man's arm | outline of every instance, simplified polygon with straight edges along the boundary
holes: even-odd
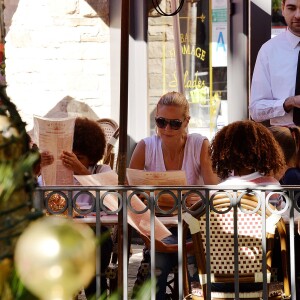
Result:
[[[268,57],[262,48],[258,54],[256,62],[252,79],[251,92],[250,103],[249,108],[252,119],[258,122],[260,122],[274,118],[283,116],[288,112],[284,109],[283,105],[286,99],[275,99],[273,95],[272,87],[271,82],[271,77]]]

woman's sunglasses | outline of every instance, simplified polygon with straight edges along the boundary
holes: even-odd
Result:
[[[179,130],[181,128],[183,121],[176,119],[168,119],[161,117],[156,117],[155,119],[157,127],[161,128],[166,128],[166,127],[169,123],[170,128],[174,130]]]

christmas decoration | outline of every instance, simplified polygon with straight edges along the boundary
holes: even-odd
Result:
[[[46,300],[69,300],[90,282],[95,273],[95,262],[96,246],[94,234],[91,228],[83,224],[76,223],[69,219],[52,216],[43,218],[31,223],[18,240],[15,252],[15,264],[22,281],[30,291],[41,299]]]
[[[33,172],[33,168],[39,158],[39,153],[30,150],[29,145],[30,140],[25,128],[25,124],[21,119],[19,114],[15,106],[6,95],[4,87],[0,87],[0,275],[0,299],[10,300],[14,298],[12,291],[10,289],[9,281],[13,267],[12,259],[17,238],[24,230],[31,220],[41,216],[41,212],[33,211],[32,204],[32,194],[35,184],[35,178]]]

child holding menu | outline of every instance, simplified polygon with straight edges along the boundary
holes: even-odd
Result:
[[[97,163],[102,159],[105,151],[106,143],[105,134],[97,122],[86,118],[76,118],[75,122],[73,143],[72,147],[72,151],[68,151],[62,150],[62,155],[57,159],[60,159],[63,166],[77,175],[87,175],[111,171],[110,166]],[[112,250],[112,241],[109,233],[108,232],[108,228],[101,226],[101,235],[106,235],[107,239],[101,244],[101,274],[103,274],[109,264]],[[80,207],[89,205],[90,207],[92,204],[91,198],[87,195],[81,195],[76,199],[76,204]],[[55,163],[55,159],[51,159],[51,154],[50,151],[41,155],[41,167],[44,167],[44,163]],[[86,296],[88,297],[94,295],[96,290],[96,282],[94,278],[91,283],[85,290]],[[106,293],[107,291],[107,283],[105,275],[101,276],[101,294]],[[73,182],[76,186],[79,183],[73,178]],[[40,184],[43,181],[39,180]]]

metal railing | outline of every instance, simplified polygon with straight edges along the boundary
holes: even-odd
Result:
[[[256,195],[258,202],[257,209],[261,210],[262,219],[263,275],[263,299],[267,299],[268,291],[266,265],[266,219],[265,212],[268,211],[275,215],[284,216],[289,229],[289,276],[291,292],[291,299],[296,300],[295,241],[294,237],[299,234],[295,231],[295,215],[300,213],[300,186],[273,186],[258,186],[221,186],[182,186],[178,187],[170,186],[93,186],[86,187],[80,186],[48,186],[36,188],[34,203],[37,209],[45,209],[51,214],[60,214],[65,213],[71,218],[74,211],[81,216],[85,216],[94,211],[95,217],[96,236],[100,237],[100,227],[102,223],[100,215],[100,211],[104,211],[109,215],[122,214],[123,220],[119,227],[123,234],[123,253],[118,256],[126,262],[128,258],[128,212],[141,215],[146,210],[150,210],[150,220],[151,266],[151,278],[155,278],[155,213],[159,212],[162,215],[170,215],[176,211],[178,222],[178,269],[179,299],[184,299],[183,282],[183,271],[182,258],[185,242],[182,237],[183,229],[183,214],[187,212],[194,215],[204,210],[208,217],[212,209],[211,204],[215,196],[221,193],[230,193],[230,206],[234,211],[235,218],[237,210],[240,209],[240,193]],[[128,265],[123,263],[122,278],[123,293],[120,298],[127,299],[128,291]],[[64,205],[58,210],[53,210],[49,205],[49,200],[54,194],[58,194],[65,199]],[[160,207],[158,200],[163,195],[173,198],[173,206],[166,211]],[[137,211],[132,204],[135,195],[141,196],[145,199],[146,207],[143,211]],[[99,297],[100,289],[100,253],[98,248],[96,261],[97,295]],[[206,238],[207,274],[211,274],[209,259],[210,250],[209,241],[209,226],[206,226]],[[191,196],[197,196],[202,203],[196,210],[191,210],[187,204]],[[79,209],[77,203],[82,196],[90,198],[91,206],[87,209]],[[106,208],[107,197],[112,197],[118,204],[116,210],[112,211]],[[274,195],[282,201],[281,210],[275,210],[271,204]],[[236,271],[234,281],[236,299],[238,299],[239,287],[239,275]],[[211,299],[211,279],[208,275],[207,282],[207,299]],[[237,248],[237,224],[235,219],[234,226],[234,247]],[[156,286],[154,282],[151,286],[151,299],[155,299]],[[238,270],[238,252],[236,248],[235,253],[235,270]]]

